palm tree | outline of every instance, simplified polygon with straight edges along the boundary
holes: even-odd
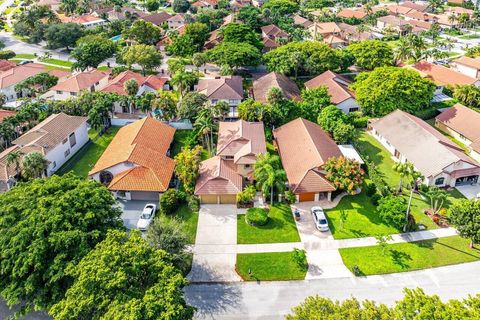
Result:
[[[478,107],[480,104],[480,90],[476,87],[473,85],[463,85],[459,86],[456,86],[453,93],[454,98],[458,99],[459,101],[469,107]]]
[[[15,169],[15,175],[20,175],[20,166],[23,153],[19,150],[14,150],[8,154],[6,158],[6,162],[7,166],[14,165]]]
[[[174,92],[164,91],[160,91],[156,96],[152,102],[153,109],[160,110],[159,117],[165,120],[169,120],[176,117],[176,106],[178,102],[178,98]]]
[[[212,155],[213,147],[213,132],[215,127],[214,123],[213,118],[208,110],[204,108],[195,121],[194,126],[198,134],[202,136],[204,143],[207,147],[209,154]]]
[[[213,118],[224,120],[226,116],[229,113],[230,107],[228,103],[224,101],[220,101],[214,105],[213,104],[210,108]]]
[[[257,161],[254,167],[254,177],[256,181],[257,188],[261,190],[265,198],[270,194],[270,203],[273,204],[273,200],[274,188],[280,193],[284,191],[285,188],[286,174],[281,166],[280,159],[277,155],[271,155],[269,152],[264,154],[259,154],[257,157]]]
[[[129,108],[130,113],[133,113],[134,100],[139,88],[137,81],[133,79],[128,79],[124,84],[124,89],[128,96],[128,100]]]
[[[197,79],[196,75],[190,72],[178,72],[172,77],[171,81],[170,81],[172,85],[176,87],[180,94],[181,99],[183,96],[188,90],[195,82]]]
[[[404,178],[412,177],[415,170],[413,164],[408,162],[400,163],[402,162],[398,162],[393,165],[392,169],[399,174],[400,178],[398,189],[398,193],[402,191],[403,181]]]
[[[22,168],[23,166],[23,174],[26,178],[30,179],[39,178],[43,176],[45,171],[48,167],[49,162],[41,153],[37,152],[33,152],[26,155],[23,159]]]
[[[405,61],[411,58],[412,54],[410,45],[408,39],[404,37],[403,37],[399,39],[399,41],[398,46],[395,51],[395,59],[398,61]]]

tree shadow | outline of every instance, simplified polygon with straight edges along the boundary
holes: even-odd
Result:
[[[211,318],[215,318],[218,314],[231,312],[240,305],[241,297],[241,292],[238,285],[234,284],[192,284],[184,289],[185,294],[185,298],[188,304],[194,306],[196,309],[196,316],[200,318],[210,317]]]
[[[397,250],[393,249],[389,251],[389,254],[394,264],[399,266],[403,269],[407,269],[411,266],[407,263],[407,261],[411,261],[412,259],[410,255],[404,252]]]

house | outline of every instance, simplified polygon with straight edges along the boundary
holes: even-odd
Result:
[[[70,116],[63,113],[51,115],[43,121],[12,142],[12,146],[0,153],[0,192],[8,190],[12,185],[12,178],[15,174],[15,168],[7,164],[6,160],[9,154],[14,151],[20,151],[23,156],[33,152],[41,153],[49,163],[44,175],[51,176],[78,151],[88,142],[89,138],[87,132],[87,117]]]
[[[185,25],[185,18],[183,14],[179,13],[167,19],[168,28],[171,29],[176,29],[181,27]]]
[[[413,33],[419,33],[425,30],[423,28],[417,27],[415,23],[410,20],[406,20],[401,18],[394,15],[388,15],[377,18],[377,28],[384,32],[388,29],[396,32],[401,35],[404,35],[410,32]]]
[[[0,60],[0,72],[3,72],[14,68],[18,65],[14,62],[9,60]]]
[[[197,8],[203,8],[212,9],[216,9],[218,5],[218,1],[216,0],[198,0],[194,2],[191,5]]]
[[[303,27],[305,29],[307,29],[311,24],[312,26],[313,22],[303,17],[298,14],[295,14],[293,17],[293,22],[295,25]]]
[[[440,113],[435,119],[435,126],[442,131],[446,133],[469,147],[470,156],[477,161],[480,161],[480,114],[474,110],[457,103],[453,106]]]
[[[253,169],[257,159],[257,155],[266,153],[266,146],[264,132],[264,127],[262,122],[248,122],[241,120],[234,122],[219,122],[217,150],[216,156],[204,161],[200,164],[200,174],[195,187],[195,195],[199,196],[201,203],[236,203],[236,194],[243,190],[243,182],[247,180],[253,181]]]
[[[223,37],[219,29],[218,29],[209,33],[209,36],[204,45],[204,49],[209,50],[207,49],[211,49],[217,45],[222,41]]]
[[[104,87],[108,84],[109,73],[95,69],[92,69],[88,71],[73,73],[68,77],[59,82],[43,95],[44,98],[63,101],[71,97],[76,97],[83,91],[88,91],[92,92],[99,91],[99,89]]]
[[[330,35],[324,38],[323,37],[323,42],[332,48],[341,48],[346,46],[347,45],[347,41],[340,37],[341,36]]]
[[[337,17],[349,19],[353,18],[358,19],[364,19],[367,15],[367,14],[363,8],[343,8],[337,13]]]
[[[287,33],[275,25],[271,24],[270,25],[264,26],[261,29],[263,38],[267,38],[272,40],[278,43],[283,41],[284,42],[288,41],[288,37],[289,37],[288,33]]]
[[[426,12],[428,9],[428,5],[424,4],[421,4],[417,2],[408,1],[404,1],[401,5],[403,7],[405,7],[413,9],[420,12]]]
[[[460,73],[469,77],[479,79],[480,77],[480,57],[472,58],[465,56],[463,56],[453,61],[452,65],[454,70],[455,70]]]
[[[15,111],[0,109],[0,123],[2,123],[6,118],[14,116],[16,113]]]
[[[394,15],[404,15],[415,9],[410,7],[397,4],[393,4],[385,7],[385,8],[389,14]]]
[[[174,160],[168,157],[170,147],[176,130],[172,127],[148,117],[136,121],[121,128],[89,173],[89,177],[104,184],[117,198],[128,200],[143,200],[158,201],[162,193],[166,191],[169,187],[175,166]]]
[[[444,66],[429,63],[425,61],[420,61],[412,66],[412,69],[418,71],[422,77],[431,79],[437,86],[435,93],[435,95],[442,93],[445,86],[466,85],[474,85],[478,87],[480,86],[480,80],[467,76],[452,69]]]
[[[160,12],[153,13],[143,17],[142,19],[155,25],[160,27],[161,26],[165,23],[166,23],[168,22],[166,21],[172,17],[172,15],[164,11],[160,11]]]
[[[339,23],[337,24],[341,31],[340,34],[341,34],[341,38],[345,39],[348,42],[352,42],[368,40],[372,40],[376,38],[374,34],[372,32],[366,31],[360,31],[357,26],[352,25],[344,23]]]
[[[57,12],[61,9],[61,1],[59,0],[41,0],[37,2],[38,7],[39,6],[45,6],[49,7],[52,11]]]
[[[355,96],[353,91],[348,88],[351,82],[350,80],[331,71],[326,71],[320,75],[310,80],[305,83],[305,87],[308,89],[314,89],[322,86],[326,87],[331,98],[332,103],[336,105],[341,110],[346,113],[358,111],[360,108],[356,101]]]
[[[370,124],[371,132],[374,137],[400,162],[409,162],[413,164],[416,170],[420,172],[424,178],[423,183],[430,186],[445,187],[452,187],[465,184],[477,184],[480,173],[480,164],[465,154],[461,148],[442,134],[436,129],[424,121],[401,110],[397,110]]]
[[[230,109],[227,118],[237,118],[238,114],[236,109],[243,99],[244,98],[243,83],[242,77],[238,76],[230,76],[228,77],[219,77],[208,79],[209,78],[200,79],[197,86],[197,91],[205,95],[208,99],[211,105],[215,105],[222,101],[227,103]]]
[[[252,4],[250,0],[230,0],[229,4],[230,8],[230,10],[234,12],[238,12],[241,8],[243,8],[247,6],[251,6]]]
[[[22,65],[18,65],[14,67],[0,73],[0,92],[6,96],[6,101],[9,102],[14,101],[18,98],[22,96],[21,93],[17,93],[14,86],[29,78],[38,74],[48,72],[44,65],[39,64],[35,63],[29,63]]]
[[[321,39],[325,39],[331,36],[337,36],[337,38],[340,34],[341,30],[337,24],[337,23],[333,22],[329,22],[319,23],[316,22],[309,26],[307,30],[310,34],[310,38],[314,40]]]
[[[110,7],[99,9],[94,11],[93,14],[99,17],[104,17],[110,21],[115,20],[120,20],[132,18],[135,19],[139,18],[143,18],[149,14],[131,7],[121,7],[117,6],[115,7]]]
[[[331,192],[336,189],[331,182],[326,179],[326,173],[322,168],[329,158],[342,156],[342,153],[333,139],[316,124],[302,118],[298,118],[274,130],[273,129],[274,143],[281,158],[282,164],[287,176],[289,189],[295,194],[298,202],[309,201],[318,201],[322,199],[326,199],[331,200]]]
[[[300,100],[300,91],[298,87],[295,82],[286,76],[275,72],[271,72],[253,81],[253,97],[254,99],[263,103],[267,103],[267,95],[270,89],[275,87],[280,89],[286,99],[291,100]]]
[[[68,17],[64,15],[59,15],[60,21],[63,23],[73,23],[81,25],[87,29],[92,29],[99,26],[103,26],[107,24],[107,21],[97,16],[93,15],[85,14],[86,15],[76,16],[72,16]]]

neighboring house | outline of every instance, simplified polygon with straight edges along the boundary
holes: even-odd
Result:
[[[341,34],[341,38],[345,39],[348,43],[353,42],[368,40],[372,40],[376,38],[376,37],[373,32],[365,31],[359,31],[358,27],[356,26],[344,23],[339,23],[337,24],[341,31],[340,34]]]
[[[35,63],[30,63],[28,64],[15,66],[15,67],[2,72],[0,72],[0,90],[6,97],[8,102],[14,101],[22,95],[18,96],[15,90],[15,85],[31,77],[41,73],[48,72],[44,65],[39,64]]]
[[[410,32],[416,34],[424,31],[424,28],[416,26],[417,22],[414,22],[414,20],[406,20],[401,18],[394,15],[388,15],[377,18],[377,28],[384,32],[388,29],[390,29],[394,31],[400,35],[404,35]]]
[[[406,1],[402,3],[401,6],[413,9],[420,12],[426,12],[428,9],[428,5],[426,4],[421,4],[417,2],[407,1]]]
[[[396,110],[388,115],[370,124],[372,135],[400,162],[409,162],[413,164],[417,171],[421,173],[424,178],[423,183],[430,186],[444,187],[478,183],[478,178],[480,174],[480,165],[475,161],[464,153],[460,147],[446,137],[436,129],[424,121],[401,110]]]
[[[432,80],[437,86],[435,93],[435,95],[441,94],[445,86],[466,85],[474,85],[478,87],[480,86],[480,80],[467,76],[452,69],[447,67],[435,64],[430,63],[425,61],[421,61],[410,67],[418,72],[419,72],[422,77],[428,78]]]
[[[298,118],[274,130],[273,129],[274,143],[281,158],[282,163],[287,176],[289,188],[292,192],[296,194],[297,201],[318,201],[322,199],[326,199],[331,200],[331,192],[336,189],[332,183],[325,178],[326,173],[323,167],[329,158],[334,157],[339,157],[343,155],[341,151],[333,139],[316,124],[302,118]]]
[[[115,6],[117,7],[110,7],[99,9],[94,11],[93,14],[99,17],[106,17],[109,21],[116,20],[121,20],[129,18],[142,18],[148,15],[148,14],[144,12],[134,8],[128,7],[121,7]]]
[[[302,27],[306,29],[311,25],[313,24],[313,22],[297,14],[296,13],[293,17],[293,22],[294,24]]]
[[[219,29],[218,29],[209,33],[209,36],[204,45],[204,47],[206,50],[211,49],[217,45],[222,41],[223,37]]]
[[[72,97],[76,97],[83,91],[88,91],[92,92],[99,91],[99,89],[104,87],[108,84],[109,73],[95,69],[83,72],[74,73],[59,82],[46,93],[42,97],[62,101]]]
[[[73,23],[81,25],[87,29],[92,29],[99,26],[103,26],[107,24],[107,21],[99,17],[94,15],[90,15],[86,14],[86,15],[68,17],[64,15],[59,15],[60,21],[63,23]]]
[[[49,162],[45,175],[50,176],[56,172],[59,168],[87,143],[89,139],[87,131],[87,117],[70,116],[63,113],[53,114],[12,142],[12,146],[0,154],[0,192],[8,190],[8,182],[15,174],[14,166],[7,166],[6,159],[9,153],[19,150],[24,156],[30,153],[35,152],[41,153]]]
[[[471,157],[480,162],[480,114],[472,109],[457,103],[444,111],[435,118],[435,126],[441,130],[464,144],[469,147]]]
[[[165,23],[166,23],[168,22],[166,21],[172,17],[172,15],[164,11],[160,11],[160,12],[150,14],[142,18],[143,20],[151,23],[155,25],[160,27],[161,26]]]
[[[286,99],[291,100],[300,100],[301,98],[299,89],[295,82],[286,76],[275,72],[271,72],[253,81],[253,97],[254,99],[263,103],[267,103],[267,95],[270,89],[275,87],[280,89]]]
[[[236,109],[243,99],[244,98],[243,83],[242,77],[238,76],[229,76],[227,77],[219,77],[211,79],[200,79],[196,88],[199,93],[206,95],[211,105],[216,105],[217,103],[222,101],[227,103],[230,108],[227,118],[237,118],[238,114]]]
[[[179,13],[167,19],[168,28],[171,29],[176,29],[185,25],[185,19],[183,14]]]
[[[461,57],[453,61],[452,65],[455,70],[469,77],[479,79],[480,77],[480,57],[472,58],[464,56]]]
[[[15,62],[7,60],[0,60],[0,72],[3,72],[14,68],[18,65]]]
[[[262,38],[267,38],[274,41],[278,43],[280,42],[284,42],[288,41],[288,33],[287,33],[275,25],[273,24],[269,24],[271,25],[264,26],[261,28],[262,34]]]
[[[332,36],[339,37],[340,35],[341,30],[337,24],[337,23],[333,22],[329,22],[319,23],[316,22],[311,25],[307,29],[310,35],[310,38],[314,40],[323,39],[323,40],[328,38]]]
[[[354,92],[348,88],[351,81],[342,76],[338,75],[331,71],[326,71],[320,75],[310,80],[305,83],[305,87],[308,89],[313,89],[322,86],[326,87],[331,98],[332,103],[336,105],[341,110],[346,113],[357,111],[359,111],[359,106],[356,102]]]
[[[7,118],[15,115],[16,113],[15,111],[0,109],[0,123],[1,123]]]
[[[337,17],[344,18],[349,18],[364,19],[367,15],[367,14],[363,8],[344,8],[337,13]]]
[[[392,4],[385,7],[383,8],[387,10],[388,14],[389,13],[392,15],[403,15],[407,14],[413,10],[413,8],[410,8],[410,7],[397,4]]]
[[[191,4],[191,5],[197,8],[216,9],[218,5],[218,1],[216,0],[198,0]]]
[[[38,7],[39,6],[45,6],[49,7],[52,11],[57,12],[60,10],[61,6],[61,1],[59,0],[41,0],[37,2]]]
[[[159,196],[169,188],[175,165],[174,160],[168,157],[170,147],[176,130],[172,127],[148,117],[136,121],[121,128],[89,173],[89,177],[104,184],[117,198],[128,200],[140,200],[159,201]]]
[[[257,159],[257,155],[266,153],[266,146],[264,132],[264,127],[262,122],[248,122],[241,120],[234,122],[220,122],[218,132],[217,155],[202,162],[200,166],[200,174],[196,184],[195,195],[199,196],[201,203],[236,203],[236,194],[243,190],[243,181],[248,180],[253,181],[253,170]]]

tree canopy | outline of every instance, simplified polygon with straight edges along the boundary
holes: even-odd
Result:
[[[230,23],[220,29],[220,32],[223,37],[223,41],[225,42],[244,43],[248,43],[252,45],[261,50],[263,47],[262,41],[260,40],[260,36],[249,26],[245,24],[241,23]]]
[[[76,41],[84,35],[84,30],[82,26],[78,24],[74,23],[62,23],[58,24],[53,24],[49,26],[45,31],[45,39],[47,42],[47,46],[52,49],[63,48],[64,46],[67,50],[71,47],[75,45]]]
[[[86,180],[70,173],[63,176],[55,176],[18,184],[8,192],[0,194],[0,250],[2,254],[0,261],[0,284],[1,294],[10,306],[24,302],[28,308],[47,309],[64,297],[65,292],[72,284],[72,278],[64,272],[68,267],[76,264],[105,237],[108,229],[124,229],[120,217],[120,210],[113,207],[115,200],[109,190],[92,180]]]
[[[449,213],[448,218],[451,223],[455,226],[461,236],[467,238],[471,240],[471,246],[476,243],[480,243],[480,202],[475,199],[469,200],[463,199],[454,203],[449,209]]]
[[[226,66],[232,70],[244,66],[256,66],[260,63],[262,56],[260,50],[254,46],[248,43],[221,42],[222,43],[207,51],[206,56],[208,60],[220,66]]]
[[[394,59],[394,55],[393,51],[387,42],[378,40],[366,40],[355,43],[349,44],[348,49],[352,54],[355,58],[356,64],[361,68],[368,70],[372,70],[378,67],[389,66],[393,65]]]
[[[125,63],[130,67],[135,64],[137,64],[141,67],[143,75],[146,75],[147,71],[151,71],[157,67],[161,65],[162,59],[162,55],[158,52],[154,46],[148,45],[140,44],[127,47],[125,49],[122,53],[122,58]]]
[[[342,156],[337,158],[335,157],[329,158],[325,164],[325,169],[327,173],[325,177],[337,188],[345,191],[351,194],[355,194],[357,190],[363,183],[364,171],[360,167],[359,163],[355,161]]]
[[[155,45],[160,39],[162,34],[162,30],[158,27],[152,23],[141,19],[138,19],[129,27],[125,29],[123,33],[126,38],[134,41],[140,44],[151,45]]]
[[[429,106],[431,100],[436,86],[433,82],[427,79],[423,79],[418,72],[404,68],[390,67],[380,67],[369,73],[361,73],[357,76],[356,83],[351,87],[355,90],[357,100],[364,114],[371,116],[382,116],[398,109],[413,113]]]
[[[114,42],[104,37],[97,35],[88,35],[81,38],[77,41],[77,45],[75,49],[71,52],[71,56],[77,60],[73,66],[74,69],[84,70],[90,67],[97,68],[101,63],[107,59],[112,57],[116,52],[116,46]]]

